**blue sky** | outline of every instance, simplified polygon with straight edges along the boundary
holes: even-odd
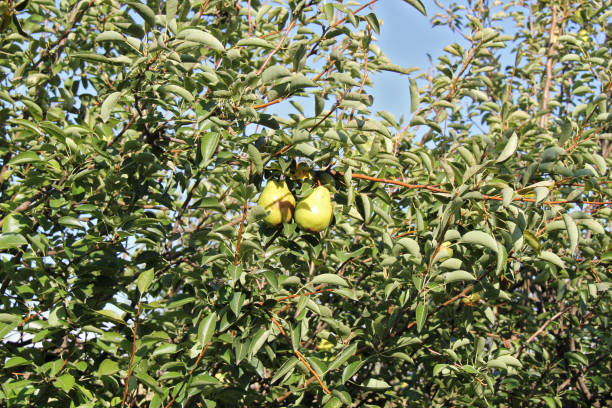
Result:
[[[378,18],[382,22],[381,29],[377,44],[393,63],[406,67],[418,66],[422,72],[426,72],[431,65],[427,54],[430,54],[434,62],[443,53],[442,48],[458,40],[457,35],[444,27],[432,27],[429,18],[438,11],[436,7],[432,2],[424,2],[427,8],[428,17],[424,16],[411,6],[400,0],[387,0],[375,3],[374,10]],[[384,110],[392,113],[398,118],[403,115],[407,118],[410,111],[410,104],[409,81],[407,76],[395,73],[384,72],[372,75],[373,87],[370,91],[374,97],[373,112]],[[418,75],[417,71],[410,75]]]
[[[418,67],[420,71],[414,71],[408,76],[391,72],[370,73],[370,78],[374,84],[366,91],[374,97],[374,102],[370,109],[373,115],[379,111],[387,111],[393,114],[398,119],[404,115],[404,125],[410,118],[410,77],[415,77],[423,72],[427,72],[432,65],[428,53],[435,64],[438,57],[442,55],[444,47],[455,42],[462,43],[462,38],[448,28],[439,26],[434,28],[430,22],[431,17],[440,10],[431,2],[424,2],[427,8],[428,16],[424,16],[411,6],[400,0],[381,0],[374,4],[372,8],[362,10],[359,15],[365,15],[374,11],[381,25],[380,35],[376,35],[376,43],[392,62],[405,68]],[[286,116],[290,113],[296,113],[295,109],[287,100],[268,108],[267,113],[275,113],[281,116]],[[314,105],[310,96],[291,98],[302,105],[307,116],[314,116]],[[336,101],[331,98],[326,105],[327,110]]]

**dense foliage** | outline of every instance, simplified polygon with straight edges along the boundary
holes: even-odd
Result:
[[[147,407],[326,406],[392,407],[407,406],[610,406],[611,351],[610,310],[612,186],[609,179],[612,144],[611,88],[612,2],[605,0],[469,1],[437,9],[425,2],[433,24],[449,26],[457,36],[431,71],[396,66],[384,56],[374,39],[382,28],[375,13],[376,0],[366,4],[306,0],[282,2],[203,0],[182,1],[30,0],[19,4],[3,0],[0,46],[0,219],[1,336],[0,405],[10,407]],[[275,229],[261,221],[267,214],[255,201],[268,180],[285,180],[298,201],[320,184],[333,192],[334,220],[322,233],[303,233],[292,220]],[[386,112],[372,112],[371,72],[396,71],[399,81],[411,81],[411,109],[405,123]],[[407,0],[393,5],[426,12],[420,0]]]

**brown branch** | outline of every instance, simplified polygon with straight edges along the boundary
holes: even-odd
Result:
[[[90,0],[86,7],[79,10],[81,4],[80,2],[76,2],[68,17],[68,23],[70,23],[70,27],[59,36],[56,41],[48,45],[45,51],[41,55],[38,61],[34,63],[34,67],[38,67],[42,62],[46,58],[52,56],[52,50],[57,47],[61,48],[65,41],[76,25],[83,17],[85,13],[93,4],[95,0]]]
[[[243,212],[242,217],[240,221],[240,225],[238,233],[237,242],[235,251],[234,264],[235,266],[238,265],[239,257],[239,253],[242,240],[242,238],[245,222],[247,216],[248,204],[248,200],[245,200],[243,207]]]
[[[195,363],[193,368],[189,371],[187,381],[183,382],[178,390],[171,400],[165,407],[166,408],[170,408],[173,403],[175,402],[176,398],[180,393],[181,392],[184,385],[189,382],[193,374],[193,373],[200,362],[208,347],[210,346],[211,342],[208,342],[203,348],[200,353]]]
[[[253,106],[254,109],[260,109],[265,108],[272,105],[276,104],[283,101],[285,99],[283,98],[278,98],[274,100],[269,102]]]
[[[115,144],[123,135],[129,128],[134,122],[138,116],[139,115],[136,113],[132,116],[128,122],[121,130],[112,140],[108,142],[106,147],[108,148]]]
[[[10,212],[15,213],[20,213],[25,211],[30,208],[34,205],[33,203],[41,197],[46,191],[40,191],[22,203],[13,210]],[[0,224],[1,226],[5,218],[3,218],[1,219],[0,220]]]
[[[287,391],[286,393],[276,398],[276,401],[279,403],[283,401],[293,394],[293,392],[291,391]],[[308,387],[311,383],[315,381],[315,377],[312,377],[307,380],[306,380],[304,384],[300,389],[301,390],[302,390]]]
[[[313,369],[310,365],[297,349],[292,349],[298,358],[306,367],[310,371],[313,376],[319,383],[321,387],[326,394],[331,394],[330,390],[326,387],[317,373]],[[293,348],[291,341],[286,333],[282,327],[267,309],[266,311],[274,324],[275,324],[281,333],[285,338],[291,348]]]
[[[467,293],[469,293],[473,288],[474,286],[475,285],[471,284],[468,286],[461,292],[457,295],[441,304],[438,308],[444,307],[452,303],[460,298],[461,298],[465,297]]]
[[[393,237],[394,239],[398,239],[405,236],[418,233],[418,231],[416,230],[410,230],[403,233],[398,234]]]
[[[427,185],[410,184],[395,180],[378,178],[356,173],[352,173],[352,178],[357,179],[362,179],[370,181],[379,182],[387,184],[393,184],[412,189],[425,189],[433,192],[444,193],[450,193],[443,189]],[[336,175],[344,176],[344,172],[331,170],[332,175]]]
[[[552,84],[553,74],[553,67],[554,61],[553,54],[556,43],[555,38],[555,30],[557,23],[557,9],[552,3],[551,7],[552,11],[552,17],[549,32],[549,43],[547,51],[546,74],[541,109],[543,111],[547,110],[550,97],[550,89]],[[540,127],[545,128],[550,114],[546,113],[540,118]]]
[[[343,94],[337,101],[330,111],[309,130],[310,134],[311,133],[327,119],[339,106],[342,102],[346,95],[347,95],[349,88],[346,88]]]
[[[202,16],[210,1],[211,0],[206,0],[206,1],[201,8],[201,9],[198,15],[198,19],[200,19]]]
[[[293,19],[285,31],[279,42],[279,43],[276,48],[271,51],[268,55],[266,59],[257,72],[256,76],[260,76],[263,71],[275,53],[279,51],[282,47],[283,44],[292,28],[294,27],[297,21]]]
[[[594,114],[596,110],[595,107],[585,119],[584,123],[576,136],[573,140],[572,145],[566,149],[567,154],[572,151],[579,145],[584,141],[580,141],[580,138],[586,129],[587,124]],[[604,92],[604,93],[609,94],[612,87],[612,79],[608,84]],[[602,125],[599,129],[601,130],[606,125]]]
[[[333,289],[322,289],[316,291],[300,294],[296,294],[287,296],[277,299],[277,301],[282,301],[290,299],[301,296],[310,296],[316,294],[328,292],[335,292],[335,290]]]
[[[360,7],[351,13],[354,14],[355,14],[359,12],[365,8],[377,2],[379,0],[371,0],[371,1]],[[346,17],[345,17],[340,20],[330,25],[330,28],[333,28],[346,21]]]
[[[541,326],[528,338],[526,342],[527,344],[531,342],[537,338],[546,328],[550,323],[559,317],[563,314],[568,310],[569,310],[571,306],[566,306],[552,317],[549,319]]]
[[[248,199],[245,199],[245,203],[244,201],[242,216],[240,220],[240,224],[235,251],[234,266],[238,266],[239,257],[239,253],[241,245],[245,222],[246,221],[248,206]],[[254,170],[254,166],[251,162],[249,174],[249,183],[251,182],[251,178]]]
[[[195,175],[196,181],[192,187],[187,194],[187,196],[177,216],[177,218],[173,227],[173,232],[176,232],[178,230],[178,226],[182,217],[188,206],[193,196],[195,190],[199,185],[200,181],[200,177],[203,170],[201,168]]]
[[[397,185],[411,189],[422,189],[445,194],[452,194],[452,192],[430,185],[409,184],[397,180],[378,178],[357,173],[353,173],[352,178]],[[612,201],[599,201],[577,200],[555,200],[551,201],[542,201],[541,203],[546,205],[563,204],[573,203],[580,204],[603,205],[612,205]],[[520,197],[516,197],[511,201],[529,202],[536,203],[536,199]],[[482,198],[486,200],[502,201],[502,197],[498,196],[482,195]],[[331,174],[343,176],[345,172],[330,170]]]
[[[586,372],[592,367],[597,364],[604,359],[609,359],[609,354],[605,354],[598,357],[598,358],[594,360],[581,370],[576,373],[569,378],[567,379],[557,387],[556,392],[558,394],[579,376]]]
[[[125,380],[124,391],[121,406],[122,407],[124,406],[127,397],[129,380],[133,367],[133,363],[135,356],[136,350],[137,332],[139,321],[139,317],[141,310],[141,300],[138,303],[137,313],[135,319],[134,327],[132,331],[133,335],[132,351],[128,368],[128,371]]]
[[[17,326],[18,327],[22,326],[23,325],[33,318],[41,315],[41,312],[36,312],[29,315],[20,322]]]

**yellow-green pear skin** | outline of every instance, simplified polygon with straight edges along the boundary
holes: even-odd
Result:
[[[295,219],[300,228],[306,231],[313,232],[319,232],[328,227],[331,221],[333,213],[331,202],[330,193],[328,189],[323,186],[319,186],[307,197],[299,202],[296,207],[295,215]]]
[[[270,180],[266,185],[258,200],[258,204],[262,207],[269,213],[264,219],[265,222],[273,226],[277,226],[283,222],[289,222],[292,217],[296,202],[285,181],[280,182],[278,181]]]

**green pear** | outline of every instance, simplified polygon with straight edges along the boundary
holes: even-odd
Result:
[[[296,202],[285,181],[280,182],[271,180],[266,185],[258,200],[258,204],[265,209],[268,214],[263,220],[272,226],[276,226],[283,222],[290,222]]]
[[[333,214],[329,189],[323,186],[319,186],[307,197],[297,204],[295,215],[295,219],[300,228],[306,231],[313,232],[320,232],[329,226]]]

